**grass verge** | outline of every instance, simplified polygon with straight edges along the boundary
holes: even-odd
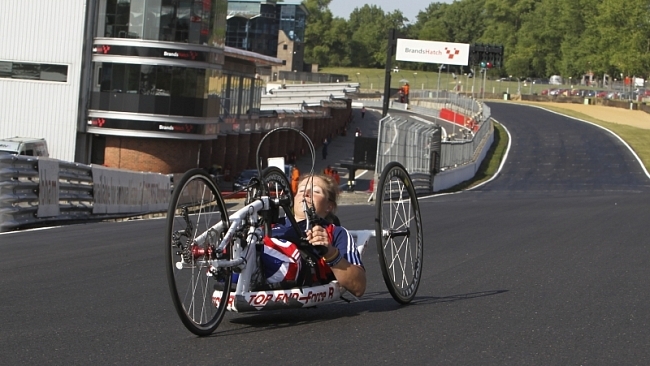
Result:
[[[639,157],[646,168],[646,170],[650,170],[650,130],[638,128],[622,124],[618,124],[604,121],[592,117],[579,112],[558,107],[545,105],[544,108],[572,117],[591,122],[607,129],[613,132],[626,142]],[[454,192],[471,188],[489,179],[495,175],[500,165],[505,153],[508,143],[508,136],[504,128],[499,123],[494,123],[494,141],[474,178],[443,191],[436,193],[443,193]]]

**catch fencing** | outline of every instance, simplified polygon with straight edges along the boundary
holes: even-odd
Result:
[[[385,166],[392,161],[400,162],[407,169],[413,180],[419,194],[432,192],[448,188],[460,182],[452,180],[438,184],[434,182],[435,176],[460,168],[471,167],[473,176],[492,141],[493,128],[490,122],[491,111],[485,104],[473,98],[453,93],[430,91],[418,91],[411,95],[409,105],[390,100],[390,107],[396,110],[405,109],[418,115],[431,117],[432,122],[416,116],[387,116],[380,121],[375,172],[377,178]],[[463,117],[463,123],[458,124],[451,122],[458,133],[446,131],[440,125],[450,122],[439,117],[443,109]],[[382,108],[382,100],[363,100],[364,106]]]

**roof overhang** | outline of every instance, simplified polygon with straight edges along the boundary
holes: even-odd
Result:
[[[278,66],[282,65],[282,60],[278,58],[264,55],[257,53],[249,51],[227,46],[225,46],[224,51],[225,56],[249,61],[254,63],[258,66]]]

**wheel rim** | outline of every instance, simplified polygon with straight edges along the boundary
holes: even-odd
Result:
[[[422,240],[420,214],[416,196],[406,172],[395,168],[390,170],[382,183],[378,196],[381,200],[380,205],[380,252],[382,268],[384,279],[391,293],[396,300],[403,303],[411,302],[418,288],[422,265]]]
[[[217,276],[210,272],[210,261],[218,256],[216,249],[221,236],[218,232],[210,231],[205,240],[198,243],[195,240],[198,234],[204,233],[227,216],[221,195],[209,179],[201,175],[191,176],[186,182],[180,182],[182,188],[180,192],[175,192],[172,202],[173,206],[173,217],[168,218],[170,238],[169,267],[170,286],[177,310],[183,322],[189,330],[198,335],[205,335],[211,333],[219,323],[225,310],[225,301],[221,299],[219,308],[213,305],[213,295],[215,284],[220,284],[229,291],[231,275],[225,271],[219,272]]]
[[[278,198],[282,196],[289,198],[290,205],[289,208],[293,210],[293,193],[291,189],[291,185],[289,181],[282,171],[276,167],[269,167],[263,171],[262,175],[262,179],[268,191],[269,196],[273,198]]]

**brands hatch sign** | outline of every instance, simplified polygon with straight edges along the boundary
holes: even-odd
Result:
[[[469,44],[430,41],[426,41],[407,39],[397,39],[396,52],[396,60],[401,61],[420,62],[453,65],[459,65],[464,66],[468,65],[470,50]]]

